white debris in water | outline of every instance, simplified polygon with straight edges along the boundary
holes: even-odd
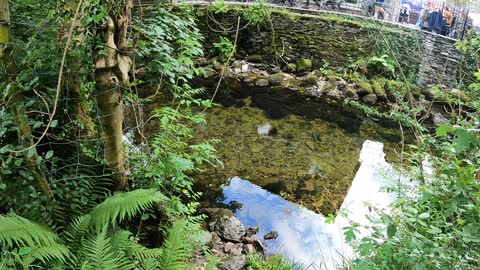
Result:
[[[272,128],[272,127],[269,123],[265,123],[267,124],[258,125],[257,129],[257,133],[260,135],[268,136],[270,131]]]

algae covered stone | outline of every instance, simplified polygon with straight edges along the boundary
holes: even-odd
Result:
[[[387,100],[387,96],[385,91],[384,88],[384,83],[381,82],[377,80],[373,80],[372,79],[371,84],[373,88],[374,92],[376,95],[378,99],[378,100],[385,101]]]
[[[356,82],[357,93],[361,95],[365,95],[372,94],[374,93],[372,85],[368,82],[358,82],[357,84]]]
[[[309,59],[299,58],[301,59],[297,59],[295,64],[298,72],[307,72],[311,71],[312,65],[312,61]]]
[[[375,104],[377,100],[377,96],[374,94],[369,94],[365,96],[362,99],[366,104],[371,105]]]

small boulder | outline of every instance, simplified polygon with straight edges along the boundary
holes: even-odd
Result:
[[[343,96],[341,91],[335,88],[335,89],[329,91],[327,94],[328,97],[333,99],[336,100],[340,100]]]
[[[364,95],[373,94],[374,92],[372,86],[369,82],[359,82],[355,84],[357,85],[356,86],[357,92],[359,95]]]
[[[359,97],[357,93],[355,91],[351,86],[346,86],[344,92],[344,93],[346,97],[356,101],[357,99],[358,101]]]
[[[382,101],[386,101],[387,100],[387,96],[385,91],[384,89],[384,85],[380,82],[376,80],[372,80],[371,84],[375,94],[377,96],[378,100]]]
[[[377,96],[374,94],[368,94],[366,95],[361,99],[366,103],[366,104],[371,105],[375,104],[377,101]]]
[[[265,79],[257,79],[255,83],[256,85],[260,87],[264,87],[269,85],[269,80]]]
[[[298,72],[307,72],[311,71],[312,66],[312,62],[310,59],[306,59],[302,58],[301,59],[297,59],[295,64],[296,64],[297,73]]]
[[[251,236],[257,234],[259,230],[259,226],[256,226],[252,227],[248,227],[246,231],[245,236]]]
[[[301,86],[307,87],[310,86],[316,86],[318,78],[314,73],[310,72],[305,77],[301,78]]]
[[[212,227],[214,232],[215,232],[223,239],[238,242],[243,235],[245,234],[246,230],[244,226],[239,219],[233,216],[224,216],[215,221]]]
[[[231,256],[226,259],[225,260],[222,264],[222,266],[218,269],[223,270],[238,270],[242,269],[246,266],[247,260],[245,255],[241,255],[239,256]]]
[[[253,54],[246,57],[246,59],[247,61],[255,63],[260,63],[264,61],[263,56],[258,54]]]
[[[298,81],[292,75],[285,73],[281,72],[273,75],[269,78],[269,82],[272,86],[276,86],[280,85],[284,87],[290,87],[293,85],[298,84]]]
[[[434,124],[438,125],[441,124],[449,124],[449,120],[444,117],[441,113],[437,112],[436,112],[434,113],[433,114],[433,120]]]
[[[263,236],[263,239],[266,240],[273,240],[277,238],[278,238],[279,235],[277,231],[272,231],[268,233]]]

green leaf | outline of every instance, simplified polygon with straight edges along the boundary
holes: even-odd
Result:
[[[387,227],[387,235],[390,239],[391,238],[394,236],[395,236],[397,229],[395,225],[393,224],[389,224]]]
[[[47,152],[45,158],[47,160],[51,158],[53,156],[54,152],[51,150]]]
[[[58,125],[58,120],[53,120],[51,123],[50,127],[54,128],[55,127]]]
[[[427,212],[421,214],[420,213],[419,218],[424,219],[426,219],[430,217],[430,214]]]

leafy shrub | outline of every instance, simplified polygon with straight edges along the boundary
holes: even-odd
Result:
[[[235,54],[236,49],[233,44],[229,39],[224,37],[220,37],[220,41],[213,43],[215,49],[220,61],[224,63]]]

